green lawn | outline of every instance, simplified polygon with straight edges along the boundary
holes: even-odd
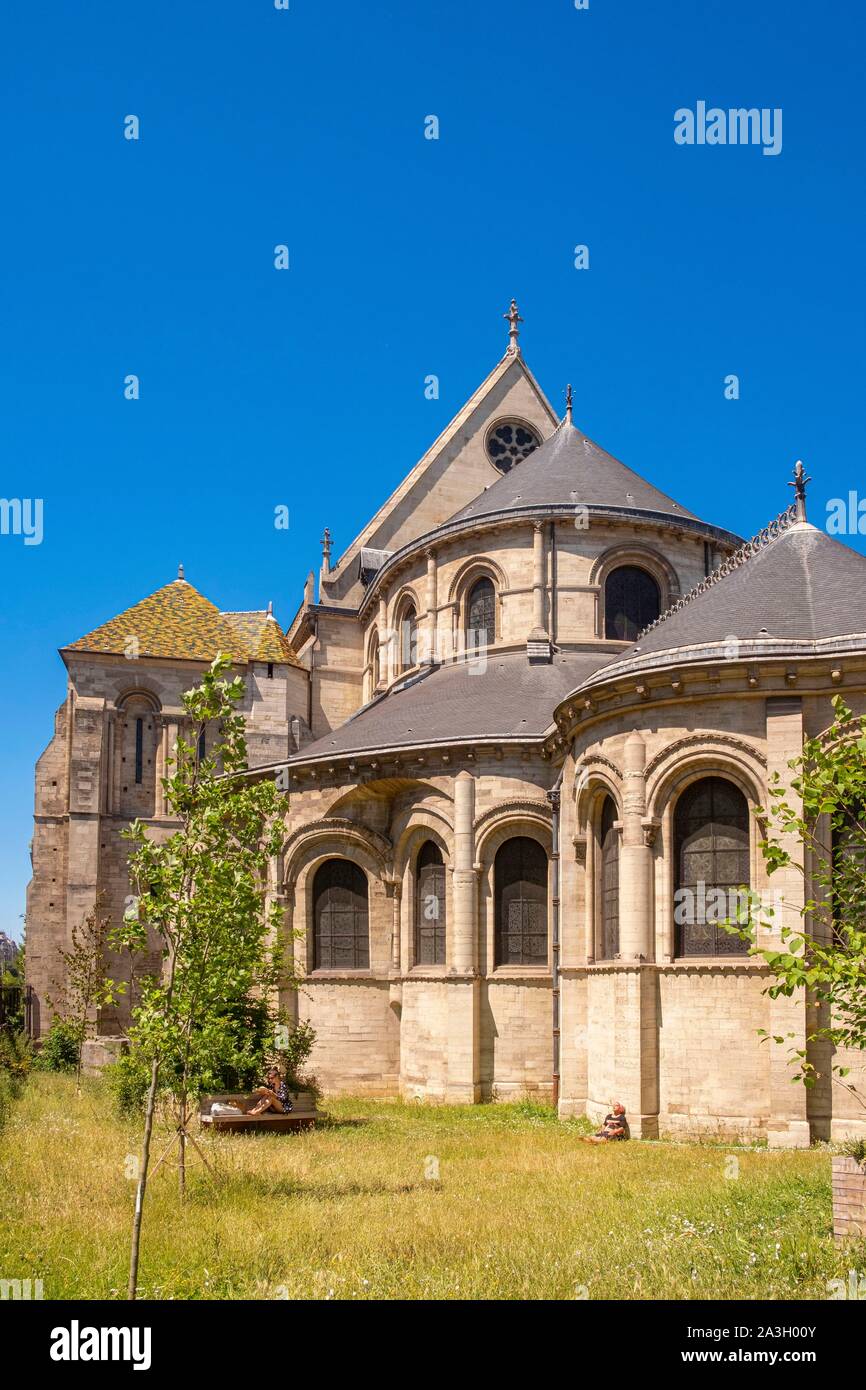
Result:
[[[327,1103],[333,1122],[319,1131],[292,1136],[206,1136],[201,1142],[220,1173],[216,1188],[194,1160],[187,1203],[180,1207],[175,1171],[165,1164],[148,1192],[140,1278],[142,1296],[164,1298],[639,1298],[827,1298],[827,1280],[866,1268],[865,1244],[840,1248],[831,1240],[830,1159],[825,1151],[786,1153],[722,1146],[632,1142],[608,1147],[581,1144],[584,1122],[558,1123],[549,1110],[529,1105],[439,1107],[345,1099]],[[134,1189],[126,1161],[139,1150],[139,1126],[115,1118],[102,1083],[88,1083],[80,1099],[67,1077],[34,1076],[0,1137],[0,1278],[42,1278],[45,1299],[123,1297]],[[153,1145],[157,1157],[166,1143],[161,1132]]]

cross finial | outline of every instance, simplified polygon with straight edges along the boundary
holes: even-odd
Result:
[[[794,468],[794,480],[787,485],[795,488],[795,501],[797,513],[797,520],[805,522],[807,518],[806,509],[806,486],[812,479],[806,476],[803,462],[798,460]]]
[[[570,426],[573,422],[573,416],[572,412],[573,408],[573,402],[572,385],[568,383],[566,393],[566,413],[565,417],[566,421]]]
[[[183,563],[179,563],[177,576],[178,580],[183,581],[185,577],[184,574],[184,568]]]
[[[520,355],[519,338],[519,329],[518,325],[524,321],[519,314],[516,299],[512,298],[509,311],[502,316],[509,322],[509,342],[508,353],[512,355]]]

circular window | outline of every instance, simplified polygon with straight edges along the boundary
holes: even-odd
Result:
[[[489,459],[500,472],[505,473],[536,449],[541,443],[540,437],[533,428],[519,421],[500,421],[494,425],[488,434],[486,442],[486,448]]]

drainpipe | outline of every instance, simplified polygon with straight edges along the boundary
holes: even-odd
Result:
[[[547,794],[552,810],[552,964],[552,982],[553,1104],[558,1113],[560,1086],[561,1025],[560,978],[560,806],[561,787],[565,768],[564,762],[555,784]]]

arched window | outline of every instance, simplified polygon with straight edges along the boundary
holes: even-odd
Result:
[[[113,756],[113,778],[118,802],[117,809],[132,820],[136,816],[147,818],[154,815],[156,803],[156,773],[157,749],[161,734],[157,712],[149,697],[134,692],[122,698],[119,709]]]
[[[601,872],[601,959],[613,959],[619,954],[619,860],[620,834],[617,824],[617,809],[612,797],[607,796],[603,804],[600,826]]]
[[[428,840],[422,846],[418,855],[416,869],[416,906],[415,963],[419,965],[444,965],[446,961],[446,916],[445,867],[441,850],[434,842]]]
[[[330,859],[320,866],[315,875],[313,887],[314,929],[314,969],[360,969],[369,967],[368,897],[366,876],[357,865],[348,860]]]
[[[403,611],[399,626],[400,650],[400,670],[413,668],[417,663],[417,613],[414,604],[410,604]]]
[[[633,641],[645,627],[656,620],[660,614],[660,591],[655,579],[646,571],[636,566],[622,566],[610,572],[605,585],[605,638]]]
[[[847,806],[838,805],[831,816],[832,888],[832,918],[834,940],[844,946],[850,931],[861,931],[866,920],[866,808],[858,804]]]
[[[546,853],[538,842],[528,837],[515,837],[505,842],[496,853],[494,869],[495,907],[495,965],[546,965],[548,961],[547,907],[548,883],[548,866]]]
[[[495,642],[496,636],[495,611],[495,590],[492,580],[483,576],[472,586],[467,597],[466,612],[466,626],[467,648],[472,649],[482,648]]]
[[[371,642],[370,649],[370,697],[374,695],[379,686],[381,674],[380,651],[380,646],[378,632],[374,632]]]
[[[677,929],[677,954],[681,956],[724,956],[747,954],[748,944],[724,929],[723,922],[732,920],[743,912],[744,904],[737,890],[749,887],[749,811],[746,798],[736,786],[723,778],[709,777],[694,783],[681,795],[675,810],[674,827],[676,875],[675,922]]]

